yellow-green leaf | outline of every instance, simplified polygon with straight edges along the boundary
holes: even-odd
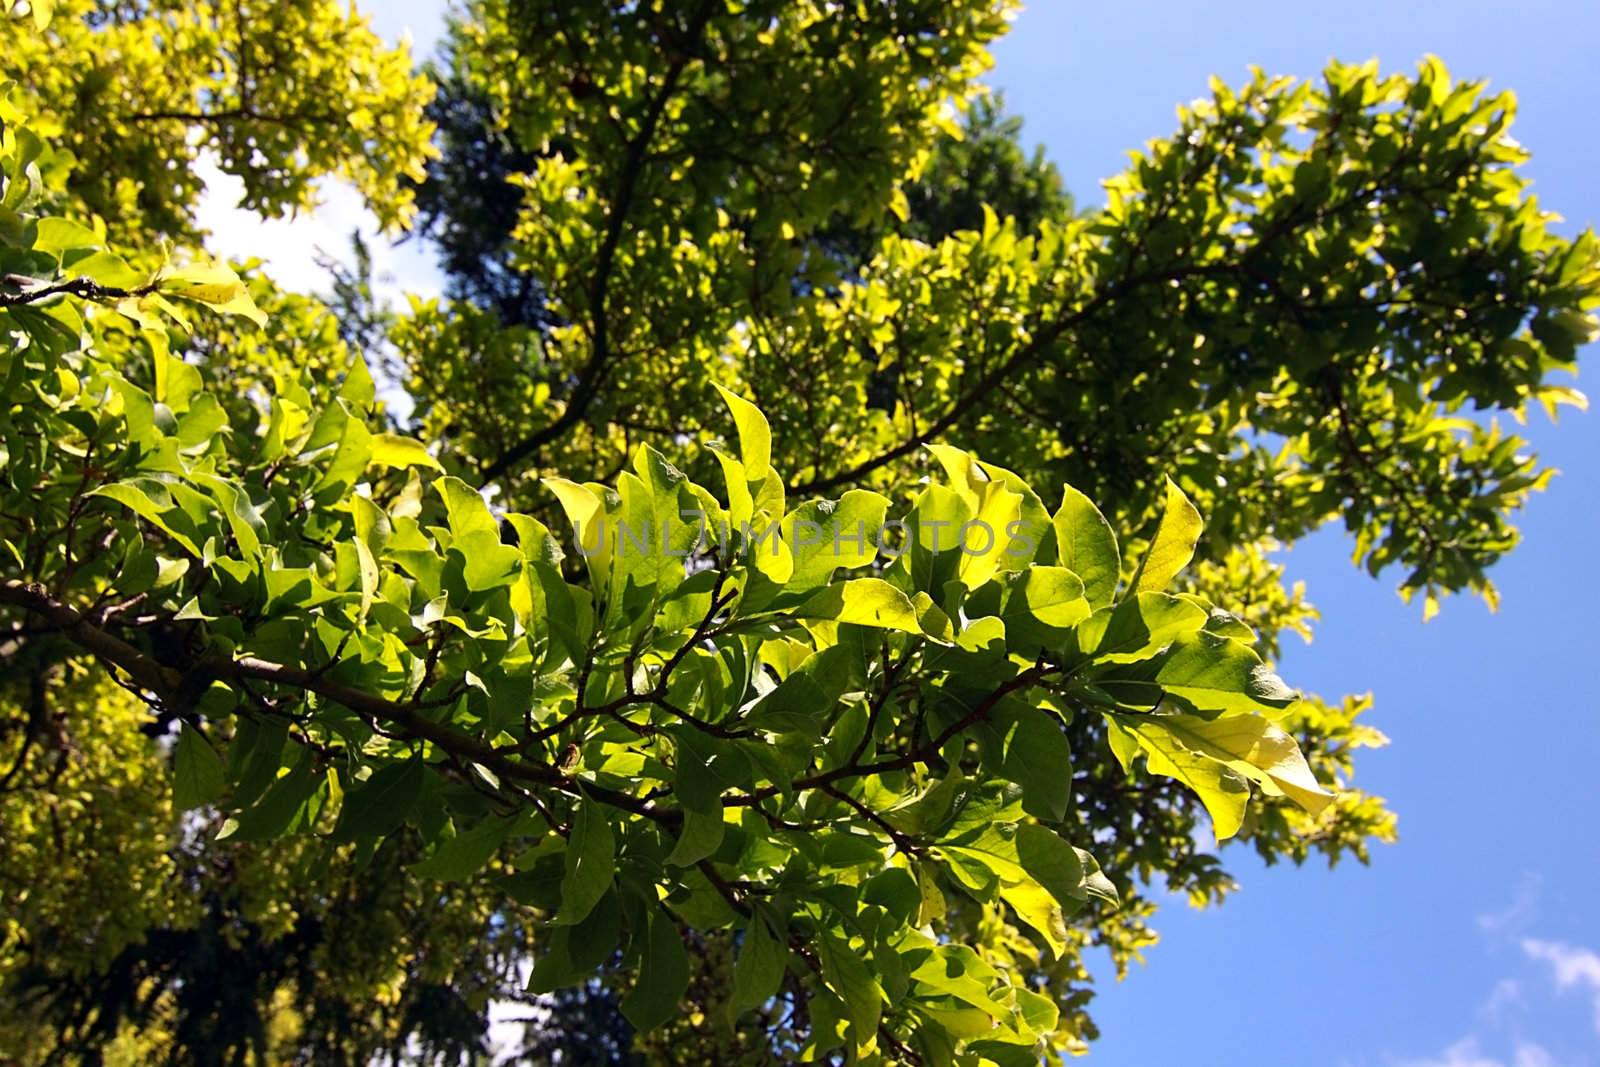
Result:
[[[1242,825],[1249,796],[1248,779],[1232,767],[1191,750],[1177,738],[1165,730],[1145,728],[1155,716],[1141,717],[1114,714],[1108,716],[1108,728],[1113,736],[1113,750],[1134,745],[1145,754],[1147,767],[1150,772],[1172,778],[1186,785],[1198,795],[1213,820],[1215,837],[1220,841],[1234,836]],[[1119,758],[1126,760],[1126,753],[1119,751]]]
[[[1082,581],[1086,597],[1091,607],[1097,609],[1111,603],[1120,578],[1120,557],[1116,536],[1109,523],[1090,499],[1070,485],[1063,485],[1063,502],[1052,520],[1060,565],[1076,573]]]
[[[1191,751],[1218,761],[1259,784],[1270,794],[1287,796],[1312,814],[1320,813],[1332,800],[1332,795],[1317,781],[1293,737],[1258,715],[1227,715],[1214,719],[1184,714],[1141,717],[1138,728],[1141,734],[1157,731],[1170,735]]]
[[[422,443],[412,438],[390,433],[380,433],[372,438],[370,463],[391,468],[425,467],[436,470],[443,470],[435,458],[429,454]]]
[[[266,325],[266,317],[255,305],[244,283],[230,267],[219,261],[201,261],[176,269],[164,269],[158,277],[159,291],[205,304],[222,313],[242,315],[260,326]]]
[[[797,617],[819,619],[896,630],[919,635],[926,634],[915,606],[901,591],[886,581],[876,578],[860,578],[832,585],[820,591],[796,611]]]
[[[727,404],[734,419],[740,440],[741,454],[745,474],[751,483],[761,482],[771,470],[771,436],[769,424],[764,414],[753,404],[719,384],[713,383]]]
[[[1134,577],[1132,587],[1137,592],[1158,592],[1164,590],[1192,559],[1203,525],[1199,511],[1170,477],[1166,484],[1165,509],[1152,544]]]

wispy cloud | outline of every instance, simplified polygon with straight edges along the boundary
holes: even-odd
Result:
[[[1555,1067],[1556,1061],[1542,1046],[1529,1042],[1519,1042],[1513,1048],[1510,1059],[1484,1054],[1480,1049],[1477,1037],[1467,1037],[1450,1046],[1437,1056],[1425,1059],[1401,1061],[1396,1067]]]
[[[1558,989],[1563,990],[1576,989],[1587,994],[1593,999],[1596,1031],[1600,1033],[1600,955],[1589,949],[1558,942],[1527,938],[1521,941],[1522,950],[1528,957],[1549,964]]]
[[[1479,1014],[1488,1023],[1500,1023],[1504,1017],[1508,1008],[1521,1004],[1523,1000],[1521,985],[1515,978],[1501,978],[1480,1007]]]
[[[1482,914],[1477,917],[1478,927],[1490,933],[1515,933],[1526,927],[1536,914],[1543,881],[1539,874],[1532,872],[1524,872],[1518,881],[1511,904],[1500,912]]]
[[[1556,993],[1576,992],[1592,1001],[1595,1030],[1600,1033],[1600,952],[1578,945],[1529,936],[1537,921],[1544,880],[1536,872],[1524,872],[1517,880],[1506,908],[1475,917],[1486,947],[1493,946],[1497,952],[1521,952],[1516,971],[1497,980],[1477,1008],[1475,1025],[1461,1038],[1435,1054],[1419,1058],[1389,1055],[1388,1067],[1571,1067],[1589,1060],[1570,1060],[1570,1046],[1551,1028],[1547,1010],[1552,984]],[[1537,1041],[1523,1036],[1532,1031]]]

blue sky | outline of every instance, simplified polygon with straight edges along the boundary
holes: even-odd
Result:
[[[1359,762],[1361,785],[1388,798],[1401,815],[1399,845],[1378,851],[1370,868],[1264,870],[1241,854],[1232,861],[1244,888],[1222,908],[1199,913],[1175,902],[1158,917],[1163,940],[1125,983],[1104,985],[1095,1010],[1105,1035],[1091,1059],[1106,1064],[1223,1063],[1254,1065],[1543,1067],[1600,1064],[1600,778],[1594,763],[1600,740],[1600,642],[1584,603],[1600,585],[1600,418],[1571,413],[1555,428],[1536,416],[1527,432],[1544,458],[1564,472],[1523,516],[1524,544],[1493,572],[1505,602],[1496,616],[1474,601],[1455,599],[1427,626],[1393,594],[1396,575],[1370,580],[1350,566],[1343,532],[1325,531],[1286,556],[1291,577],[1304,579],[1325,617],[1311,646],[1288,645],[1281,668],[1292,683],[1328,695],[1373,690],[1373,719],[1393,743]],[[1456,73],[1517,91],[1521,107],[1513,134],[1534,153],[1528,170],[1543,205],[1564,215],[1571,231],[1600,224],[1594,47],[1600,36],[1600,7],[1592,3],[1524,2],[1163,3],[1121,0],[1115,4],[1034,3],[997,48],[993,81],[1025,120],[1024,139],[1043,143],[1081,203],[1099,203],[1099,181],[1122,167],[1128,150],[1173,128],[1175,105],[1203,94],[1210,73],[1240,83],[1253,63],[1273,73],[1313,76],[1330,57],[1407,69],[1432,51]]]
[[[1401,842],[1378,851],[1370,867],[1263,869],[1240,849],[1229,858],[1244,887],[1222,908],[1198,913],[1174,899],[1157,919],[1163,940],[1124,983],[1106,978],[1094,1009],[1105,1035],[1091,1058],[1099,1064],[1228,1063],[1234,1067],[1600,1067],[1600,777],[1595,766],[1600,747],[1600,642],[1588,604],[1600,588],[1600,416],[1568,413],[1557,427],[1536,416],[1527,431],[1542,457],[1565,472],[1523,515],[1524,545],[1494,571],[1504,607],[1493,617],[1479,602],[1455,598],[1429,625],[1394,595],[1395,574],[1372,581],[1350,566],[1343,534],[1319,533],[1285,556],[1292,577],[1305,580],[1324,617],[1312,645],[1289,647],[1280,668],[1291,683],[1329,695],[1373,690],[1373,720],[1394,742],[1361,760],[1359,784],[1388,798],[1401,815]],[[1253,62],[1273,73],[1313,76],[1328,58],[1381,60],[1386,69],[1409,69],[1428,51],[1440,55],[1454,73],[1516,90],[1522,107],[1513,133],[1534,153],[1528,169],[1543,205],[1564,215],[1569,231],[1600,224],[1600,151],[1595,138],[1600,4],[1552,0],[1298,4],[1261,2],[1066,4],[1037,0],[997,49],[992,81],[1025,120],[1024,140],[1043,142],[1082,205],[1100,203],[1100,181],[1123,167],[1127,150],[1172,129],[1175,105],[1204,93],[1208,74],[1239,83]],[[380,30],[392,36],[408,27],[421,52],[437,37],[442,6],[437,0],[399,0],[375,12]],[[423,260],[405,253],[385,260],[400,286],[435,286]],[[324,242],[349,229],[325,222],[332,210],[296,225],[321,226]]]

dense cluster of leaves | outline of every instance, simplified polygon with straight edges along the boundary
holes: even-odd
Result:
[[[0,105],[0,319],[6,387],[0,421],[0,892],[6,893],[0,983],[24,1008],[0,1019],[18,1057],[327,1058],[480,1053],[487,1001],[529,997],[557,1016],[526,1052],[623,1056],[629,1040],[654,1059],[1030,1064],[1092,1038],[1083,950],[1101,944],[1121,966],[1150,943],[1151,883],[1215,901],[1232,886],[1196,821],[1273,859],[1357,853],[1394,832],[1382,802],[1348,786],[1366,699],[1329,703],[1291,693],[1263,661],[1315,615],[1266,553],[1342,516],[1368,569],[1404,565],[1406,592],[1491,591],[1484,569],[1515,543],[1510,515],[1547,477],[1516,437],[1466,413],[1582,400],[1551,376],[1572,367],[1600,293],[1594,238],[1555,238],[1517,173],[1509,103],[1426,63],[1414,80],[1335,64],[1321,86],[1264,78],[1214,92],[1112,184],[1106,210],[1075,218],[1049,170],[972,91],[1008,8],[985,3],[473,4],[453,33],[442,157],[421,189],[462,298],[342,325],[314,301],[156,238],[192,239],[197,152],[214,150],[265,214],[306,204],[317,174],[346,173],[385,220],[403,219],[428,149],[422,83],[352,15],[328,5],[100,5],[73,0],[0,22],[0,72],[18,81]],[[384,332],[418,407],[412,435],[388,418],[355,340]],[[71,871],[42,894],[37,872],[50,856]]]
[[[0,16],[0,54],[39,130],[76,157],[69,188],[87,210],[148,235],[195,236],[192,214],[204,183],[197,163],[205,159],[243,181],[243,205],[270,217],[313,205],[316,177],[332,174],[351,180],[384,225],[403,225],[414,209],[404,177],[419,178],[429,154],[431,128],[422,115],[432,85],[413,71],[407,48],[388,49],[349,6],[329,0],[191,2],[180,0],[112,4],[90,0],[52,0],[33,4],[33,19]]]
[[[1505,133],[1514,105],[1425,63],[1418,78],[1380,77],[1375,65],[1330,68],[1325,87],[1261,75],[1237,92],[1220,83],[1109,187],[1107,210],[1079,218],[1045,216],[1035,233],[996,217],[932,244],[888,235],[856,278],[835,285],[837,263],[808,240],[838,201],[803,200],[786,214],[755,198],[746,222],[733,199],[704,195],[671,164],[678,152],[768,196],[767,165],[723,143],[728,120],[713,124],[713,143],[675,148],[680,127],[640,129],[654,151],[632,163],[606,120],[584,117],[617,101],[573,97],[564,81],[577,58],[487,39],[462,43],[509,72],[503,122],[514,143],[572,145],[537,162],[527,178],[517,262],[544,285],[554,329],[539,355],[508,376],[486,374],[490,394],[461,399],[433,332],[399,342],[417,354],[413,388],[433,422],[472,427],[451,440],[494,477],[536,458],[548,469],[612,471],[641,439],[669,450],[673,437],[715,427],[716,411],[691,397],[663,405],[672,377],[705,375],[740,389],[774,411],[796,489],[902,485],[925,443],[956,431],[992,456],[1037,455],[1030,468],[1136,504],[1135,526],[1153,518],[1160,472],[1169,468],[1197,493],[1229,545],[1298,537],[1335,516],[1346,520],[1370,569],[1404,565],[1408,592],[1492,591],[1483,569],[1516,541],[1507,517],[1542,477],[1517,440],[1458,413],[1467,404],[1513,410],[1576,400],[1570,387],[1549,381],[1593,331],[1582,305],[1596,285],[1594,239],[1559,239],[1513,168],[1526,155]],[[676,88],[684,108],[715,105],[725,62],[707,43],[699,82]],[[847,202],[860,217],[907,209],[903,194],[860,183]],[[583,53],[598,83],[626,82],[645,60]],[[871,386],[890,370],[895,403],[879,403]],[[690,201],[633,203],[659,186]],[[653,31],[630,23],[614,39],[622,43]],[[642,190],[615,204],[603,192]],[[796,273],[815,283],[795,298]],[[671,284],[640,284],[634,270]],[[776,243],[751,249],[748,233]]]
[[[640,973],[621,1010],[642,1031],[672,1019],[690,978],[683,937],[737,925],[742,930],[729,1015],[784,997],[806,1013],[814,1053],[845,1045],[857,1057],[911,1048],[938,1063],[962,1050],[1000,1062],[1030,1062],[1057,1027],[1057,1007],[1026,984],[1028,960],[1066,948],[1065,915],[1117,893],[1071,832],[1071,751],[1058,720],[1096,712],[1112,723],[1113,752],[1194,787],[1227,838],[1239,830],[1251,783],[1319,811],[1328,801],[1292,739],[1270,721],[1295,699],[1251,650],[1253,631],[1199,597],[1164,591],[1194,555],[1200,516],[1172,484],[1161,528],[1125,589],[1116,537],[1096,507],[1070,487],[1054,516],[1016,475],[939,445],[946,477],[922,490],[906,521],[886,523],[890,500],[865,489],[788,508],[765,416],[729,393],[740,453],[717,453],[726,489],[714,495],[645,447],[613,488],[550,480],[582,550],[583,579],[565,578],[560,539],[530,515],[492,513],[480,493],[448,475],[417,441],[369,427],[375,386],[359,359],[330,399],[288,380],[277,381],[260,435],[235,433],[196,369],[155,345],[155,389],[147,391],[74,342],[84,331],[73,304],[37,300],[4,309],[25,338],[7,372],[33,402],[8,411],[6,513],[33,516],[3,547],[22,571],[0,585],[0,598],[48,625],[182,721],[173,754],[177,806],[227,805],[220,839],[263,840],[299,830],[372,845],[411,823],[431,842],[414,876],[464,880],[509,842],[515,869],[504,891],[549,915],[556,931],[531,976],[536,991],[582,980],[620,948]],[[113,307],[159,335],[156,312],[187,322],[165,293],[258,318],[243,283],[217,268],[156,274]],[[984,960],[943,926],[947,895],[959,891],[1030,930],[1014,968]],[[51,257],[58,275],[106,252],[92,229],[22,216],[26,257]],[[182,647],[163,648],[157,627],[183,626]]]

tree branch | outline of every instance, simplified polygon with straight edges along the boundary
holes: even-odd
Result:
[[[639,183],[644,172],[647,151],[681,75],[692,58],[687,49],[676,56],[649,105],[637,134],[627,143],[618,189],[610,210],[590,286],[591,354],[579,373],[579,380],[560,416],[505,451],[482,471],[485,482],[495,480],[540,448],[576,426],[596,398],[607,373],[611,356],[607,305],[616,256]],[[716,5],[704,1],[696,12],[686,35],[697,39],[708,22]]]
[[[251,656],[204,658],[186,672],[163,666],[141,650],[98,627],[73,608],[54,599],[38,584],[7,580],[0,584],[0,603],[12,604],[46,619],[81,648],[123,671],[139,686],[166,704],[199,681],[241,682],[250,678],[305,692],[312,692],[394,727],[412,739],[428,741],[447,753],[478,763],[507,778],[549,787],[573,796],[585,796],[663,824],[676,825],[682,815],[629,794],[567,776],[555,767],[512,757],[485,742],[425,717],[416,705],[397,702],[327,678],[323,672],[271,662]]]
[[[43,618],[81,648],[103,662],[121,669],[136,685],[166,702],[178,691],[184,679],[182,673],[161,665],[134,646],[96,626],[74,609],[52,598],[42,585],[9,579],[0,583],[0,603],[15,605]]]
[[[144,295],[153,291],[153,287],[147,286],[131,290],[101,285],[86,277],[80,277],[49,284],[41,284],[38,279],[16,274],[7,274],[3,279],[5,283],[22,290],[16,293],[0,293],[0,308],[26,305],[40,302],[59,295],[68,295],[93,300],[117,300]]]

